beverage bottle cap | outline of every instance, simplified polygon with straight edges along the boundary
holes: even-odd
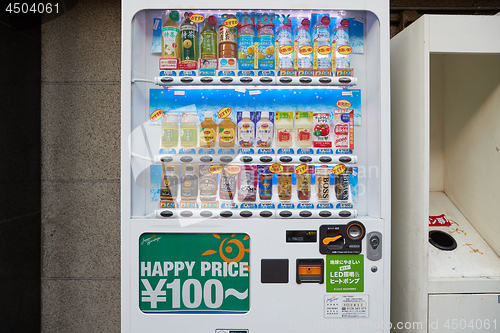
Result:
[[[176,169],[172,166],[167,166],[166,171],[167,171],[171,172],[175,170]]]
[[[265,111],[261,112],[261,118],[269,118],[269,113],[270,112]]]
[[[194,170],[193,166],[188,166],[190,165],[186,166],[186,171],[193,171]]]
[[[204,117],[207,118],[212,118],[213,116],[213,112],[211,111],[206,111]]]
[[[242,112],[242,118],[250,118],[250,113],[249,111],[246,111]]]

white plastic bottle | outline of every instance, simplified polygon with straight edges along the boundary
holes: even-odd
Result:
[[[269,120],[269,112],[263,111],[261,114],[261,119],[257,122],[256,129],[256,145],[259,147],[271,147],[273,138],[274,131],[274,127],[273,123]]]

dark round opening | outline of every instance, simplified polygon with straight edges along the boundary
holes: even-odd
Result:
[[[437,230],[433,230],[429,232],[429,242],[434,246],[439,249],[443,250],[448,251],[454,250],[457,246],[457,244],[455,240],[452,236],[445,232]]]

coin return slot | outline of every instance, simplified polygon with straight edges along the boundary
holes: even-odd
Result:
[[[342,249],[344,245],[344,239],[341,231],[339,230],[331,229],[333,230],[328,230],[326,231],[326,235],[327,236],[322,239],[322,243],[327,246],[328,249],[333,250],[338,249]]]
[[[308,283],[315,283],[324,284],[324,259],[296,259],[297,270],[296,275],[296,280],[297,284]]]

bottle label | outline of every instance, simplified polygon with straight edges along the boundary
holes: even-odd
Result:
[[[258,127],[257,130],[257,145],[260,147],[270,147],[271,143],[272,143],[273,131],[273,124],[270,122],[261,122]]]
[[[168,201],[176,200],[177,196],[178,182],[178,178],[176,177],[171,177],[165,176],[164,179],[163,185],[160,192],[160,200],[170,200]]]
[[[192,177],[187,177],[183,178],[181,186],[181,198],[184,199],[196,199],[198,194],[198,181],[197,177],[194,177],[190,176]]]
[[[272,195],[272,175],[261,175],[259,179],[259,195],[261,199],[270,199]]]
[[[318,196],[318,200],[322,201],[326,201],[329,200],[330,179],[329,175],[317,175]]]
[[[243,171],[240,175],[240,186],[239,191],[241,195],[246,197],[249,196],[255,195],[254,178],[254,172],[251,170],[245,170],[247,171]]]
[[[280,200],[291,200],[292,184],[292,179],[291,175],[278,175],[278,195]]]
[[[233,200],[234,195],[236,187],[236,184],[235,177],[223,173],[221,176],[220,181],[220,198],[223,200]]]
[[[275,50],[274,43],[274,37],[269,35],[262,35],[258,37],[258,56],[257,54],[258,62],[258,69],[266,69],[270,70],[274,69]]]
[[[200,133],[200,141],[205,144],[210,144],[215,142],[216,134],[215,135],[215,130],[212,128],[201,128]]]
[[[254,130],[254,124],[251,122],[245,122],[241,121],[238,125],[238,140],[240,146],[251,146],[253,142]]]
[[[331,147],[332,145],[330,134],[330,117],[329,113],[315,113],[313,116],[313,125],[314,123],[313,132],[313,147]]]
[[[277,138],[276,138],[278,142],[290,142],[291,140],[291,130],[288,128],[278,128],[277,131]]]
[[[197,138],[196,129],[194,128],[192,129],[181,129],[181,144],[184,143],[190,143],[195,142],[196,144]]]
[[[215,59],[217,56],[217,36],[215,32],[210,31],[206,31],[201,33],[201,58],[204,59]]]
[[[235,37],[237,32],[236,33],[236,28],[230,28],[224,25],[220,25],[219,30],[219,43],[226,42],[231,42],[236,43]]]
[[[217,176],[213,177],[214,176],[205,176],[201,178],[200,179],[200,195],[203,199],[204,196],[211,196],[215,197],[217,193],[217,182],[216,180]]]
[[[190,62],[197,61],[198,59],[196,52],[198,46],[197,43],[197,39],[198,32],[196,27],[191,25],[181,26],[180,32],[181,36],[180,42],[181,46],[180,62]]]
[[[176,54],[177,46],[176,42],[178,33],[179,33],[179,29],[175,27],[167,26],[162,28],[162,32],[163,50],[164,50],[161,56],[163,58],[178,58],[178,55]]]
[[[310,141],[311,139],[311,134],[312,136],[311,130],[310,128],[306,128],[301,127],[297,128],[297,141]]]
[[[238,36],[238,59],[254,59],[254,36],[252,35],[242,35]]]
[[[235,141],[235,132],[233,128],[220,128],[219,131],[219,140],[220,142],[229,143],[234,143]]]
[[[162,137],[161,139],[162,143],[173,142],[175,142],[175,144],[178,140],[178,130],[176,129],[163,129],[162,132]]]

